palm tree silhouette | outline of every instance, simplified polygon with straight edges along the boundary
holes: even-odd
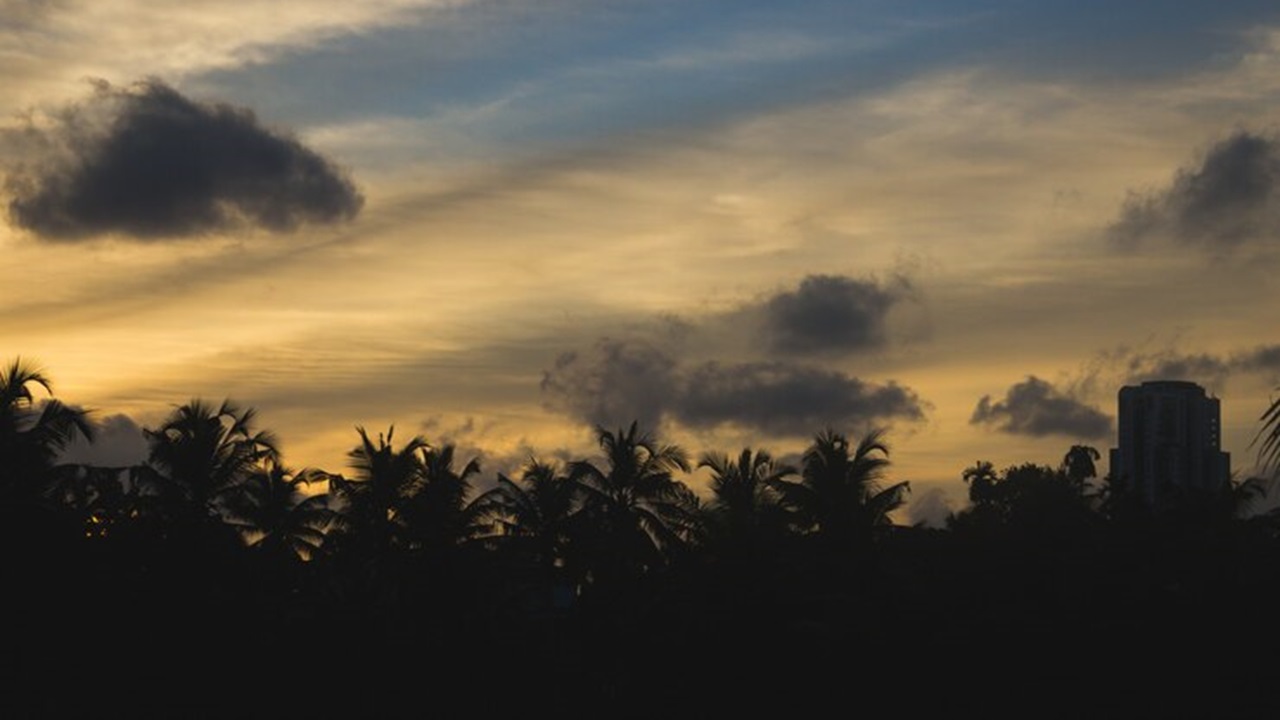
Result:
[[[338,535],[345,543],[378,555],[384,555],[403,540],[402,531],[405,525],[404,510],[405,501],[421,482],[425,471],[420,452],[429,446],[423,436],[415,436],[397,451],[393,445],[394,426],[384,435],[380,433],[375,444],[363,427],[356,427],[361,443],[348,453],[355,475],[349,479],[337,473],[330,476],[330,494],[339,501]]]
[[[1003,494],[1000,475],[990,461],[980,460],[962,470],[961,478],[968,487],[969,506],[959,511],[950,513],[947,519],[947,527],[953,531],[972,531],[975,527],[988,528],[999,526],[1005,519],[1006,508],[1002,502]]]
[[[499,472],[496,486],[477,497],[473,504],[481,521],[494,530],[488,539],[508,563],[508,575],[520,584],[517,589],[526,608],[536,611],[562,610],[568,607],[586,580],[589,566],[582,550],[593,538],[581,512],[581,495],[578,485],[557,464],[532,458],[524,467],[516,481]]]
[[[254,428],[256,413],[252,408],[242,409],[228,399],[215,406],[197,398],[175,408],[157,428],[144,428],[143,433],[149,449],[146,462],[130,470],[128,498],[132,501],[128,531],[135,541],[162,551],[174,567],[193,559],[206,559],[228,568],[226,561],[240,553],[243,545],[234,527],[228,524],[228,500],[252,474],[280,461],[274,434]]]
[[[428,555],[437,555],[486,534],[487,528],[481,516],[481,507],[470,504],[472,488],[469,478],[481,472],[478,459],[471,459],[460,469],[454,467],[455,445],[447,444],[439,448],[428,445],[421,448],[420,476],[406,488],[400,510],[406,535],[413,549]]]
[[[52,384],[43,371],[16,358],[0,371],[0,504],[7,508],[42,502],[51,482],[58,455],[69,443],[79,437],[91,440],[94,432],[84,411],[70,407],[51,397],[40,402],[35,401],[34,388],[40,388],[52,396]]]
[[[275,561],[286,563],[312,560],[321,551],[326,533],[336,514],[329,506],[327,493],[309,493],[303,490],[304,486],[329,480],[327,474],[310,468],[294,473],[282,465],[274,462],[254,470],[225,499],[228,523],[240,531],[249,549]]]
[[[828,428],[818,434],[803,455],[801,478],[798,482],[782,480],[773,485],[781,492],[785,504],[795,512],[800,524],[837,549],[867,545],[885,528],[892,526],[891,513],[903,504],[909,491],[909,482],[903,481],[886,486],[881,485],[890,462],[883,429],[874,429],[863,436],[851,451],[848,438]]]
[[[58,467],[45,492],[55,505],[78,515],[85,536],[100,538],[113,534],[122,524],[128,523],[145,508],[133,487],[127,480],[135,470],[128,467],[112,467],[79,464]]]
[[[216,408],[200,399],[194,399],[175,409],[157,429],[143,429],[149,446],[147,467],[152,472],[144,472],[139,479],[148,484],[167,510],[194,514],[199,517],[222,519],[222,499],[255,473],[280,462],[277,439],[271,432],[254,429],[256,413],[251,407],[243,410],[227,399]]]
[[[711,469],[710,489],[714,497],[704,510],[707,543],[720,554],[743,559],[751,558],[784,535],[788,522],[779,485],[798,472],[793,466],[777,463],[767,451],[752,452],[750,447],[742,450],[735,462],[726,455],[705,454],[697,466]]]
[[[570,477],[581,493],[583,514],[598,539],[590,545],[592,573],[595,580],[606,583],[635,577],[663,564],[672,552],[681,547],[691,538],[697,527],[697,498],[691,490],[672,475],[676,470],[689,472],[690,467],[684,451],[676,445],[661,444],[639,430],[634,421],[628,429],[614,432],[597,427],[597,441],[604,454],[604,466],[600,467],[587,460],[574,461],[570,466]]]
[[[1061,467],[1066,477],[1082,496],[1086,493],[1088,481],[1097,477],[1096,463],[1101,457],[1099,451],[1091,446],[1077,445],[1071,446],[1063,458]]]
[[[1232,478],[1224,485],[1223,493],[1231,517],[1237,519],[1247,519],[1260,512],[1265,513],[1267,509],[1259,510],[1257,506],[1268,497],[1275,482],[1275,478],[1251,476],[1243,479]]]
[[[1258,464],[1261,471],[1265,474],[1270,474],[1274,477],[1280,476],[1280,397],[1273,400],[1260,417],[1261,427],[1250,446],[1258,445]]]
[[[518,481],[499,473],[496,486],[477,497],[473,504],[482,519],[496,529],[496,539],[499,546],[518,546],[520,554],[529,554],[534,564],[549,570],[566,562],[573,531],[573,525],[579,506],[579,492],[576,483],[554,463],[532,459],[523,467]]]
[[[981,504],[990,500],[994,487],[999,480],[998,474],[991,462],[987,461],[975,461],[974,465],[964,469],[962,473],[962,480],[969,485],[969,495],[972,503]]]

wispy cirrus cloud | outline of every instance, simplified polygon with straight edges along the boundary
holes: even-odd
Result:
[[[421,13],[469,4],[467,0],[371,0],[354,4],[335,0],[299,0],[294,2],[265,4],[248,0],[195,0],[165,7],[159,20],[156,5],[138,0],[49,0],[5,0],[0,6],[5,22],[0,28],[0,71],[16,82],[8,99],[24,106],[39,97],[59,96],[57,86],[72,83],[85,76],[132,77],[149,74],[175,76],[268,61],[287,51],[316,46],[336,36],[413,23],[422,19]]]

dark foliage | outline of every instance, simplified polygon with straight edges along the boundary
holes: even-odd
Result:
[[[58,449],[83,417],[57,404],[50,432],[36,431],[47,411],[25,391],[48,385],[43,376],[16,362],[4,376],[7,404],[0,466],[6,480],[0,550],[8,603],[0,713],[5,717],[421,717],[425,716],[702,717],[898,712],[911,716],[1226,717],[1255,712],[1271,690],[1254,659],[1280,639],[1264,610],[1280,598],[1280,518],[1249,506],[1265,484],[1243,480],[1210,497],[1186,496],[1160,511],[1145,509],[1097,476],[1095,449],[1073,445],[1058,468],[1025,463],[1000,470],[981,460],[961,472],[971,501],[943,530],[893,522],[908,485],[889,480],[888,446],[881,430],[853,439],[829,429],[815,435],[799,469],[779,464],[761,449],[702,458],[713,477],[708,499],[700,499],[679,477],[692,469],[683,451],[631,427],[598,431],[600,457],[558,465],[536,460],[483,493],[472,486],[480,464],[456,461],[454,446],[359,433],[349,477],[314,469],[293,472],[282,463],[270,434],[253,429],[253,412],[192,401],[149,432],[153,452],[144,467],[110,468],[58,465]]]

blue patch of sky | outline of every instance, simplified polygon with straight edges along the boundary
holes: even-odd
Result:
[[[1246,47],[1244,32],[1280,23],[1280,4],[1270,0],[1083,0],[994,0],[969,7],[980,8],[985,20],[973,24],[974,57],[992,65],[1030,72],[1038,77],[1071,79],[1086,82],[1136,82],[1157,81],[1233,62]]]
[[[990,0],[960,4],[945,0],[912,3],[812,1],[784,3],[760,0],[655,0],[549,4],[489,3],[433,14],[431,23],[349,36],[260,65],[207,74],[196,87],[295,124],[334,123],[374,116],[425,118],[453,109],[501,102],[502,110],[468,131],[483,140],[503,144],[587,140],[621,134],[711,124],[776,107],[846,97],[890,86],[935,68],[977,65],[1036,76],[1069,75],[1122,82],[1191,71],[1240,46],[1240,31],[1280,17],[1276,2]]]
[[[774,2],[713,1],[709,2],[607,3],[598,8],[537,12],[526,7],[503,15],[488,9],[455,12],[435,23],[346,37],[260,65],[208,73],[189,84],[203,97],[213,97],[256,108],[268,119],[302,125],[339,122],[373,116],[424,118],[455,108],[502,102],[504,110],[492,126],[473,130],[491,133],[493,140],[549,140],[596,137],[648,128],[685,125],[891,82],[946,57],[946,37],[915,45],[911,38],[940,31],[899,13],[881,14],[882,3],[815,2],[781,7]]]

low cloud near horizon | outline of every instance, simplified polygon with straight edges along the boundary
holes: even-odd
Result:
[[[1125,365],[1128,381],[1136,383],[1145,381],[1170,379],[1187,380],[1210,386],[1221,384],[1228,376],[1238,373],[1267,373],[1271,381],[1280,376],[1280,344],[1270,344],[1225,354],[1203,353],[1184,353],[1170,350],[1154,353],[1136,353],[1127,357]]]
[[[988,395],[982,396],[972,414],[969,424],[986,426],[1008,434],[1042,437],[1050,435],[1059,435],[1087,439],[1100,439],[1112,435],[1112,420],[1108,415],[1072,396],[1057,389],[1050,383],[1035,376],[1029,376],[1023,381],[1012,385],[1007,391],[1004,398],[997,400]]]
[[[566,352],[558,358],[553,368],[544,373],[541,388],[547,408],[589,424],[609,427],[627,425],[634,420],[651,429],[667,418],[691,427],[708,429],[723,425],[736,425],[774,434],[799,437],[827,428],[894,420],[923,421],[927,404],[911,389],[892,381],[882,384],[865,381],[844,372],[790,361],[724,362],[711,361],[689,365],[649,341],[602,339],[588,352]]]
[[[808,274],[794,285],[696,322],[666,316],[651,336],[603,337],[590,349],[562,352],[540,382],[545,406],[554,411],[592,425],[624,426],[634,421],[652,429],[667,419],[700,430],[732,425],[791,438],[809,435],[826,427],[860,426],[894,420],[923,421],[928,404],[911,389],[894,381],[872,382],[817,362],[889,347],[888,314],[892,306],[913,292],[905,276],[887,282],[841,275]]]
[[[122,413],[114,413],[99,418],[90,413],[88,420],[95,436],[92,443],[78,436],[62,451],[60,462],[119,468],[142,464],[148,457],[148,444],[144,429],[131,417]]]

